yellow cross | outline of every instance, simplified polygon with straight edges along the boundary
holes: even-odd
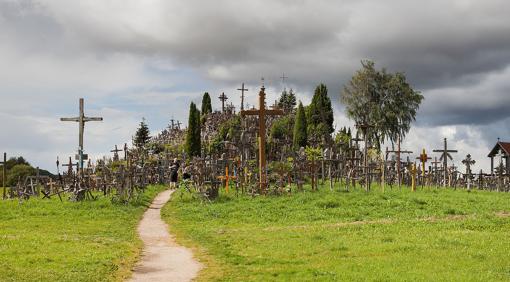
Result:
[[[229,183],[230,179],[237,179],[237,177],[235,176],[230,176],[228,170],[228,166],[226,166],[225,169],[225,175],[219,176],[216,178],[224,181],[225,181],[225,188],[227,194],[229,191]]]

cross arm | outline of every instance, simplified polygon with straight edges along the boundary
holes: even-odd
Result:
[[[278,109],[275,109],[271,110],[267,110],[265,111],[266,115],[282,115],[284,114],[283,110]]]
[[[243,110],[245,111],[241,111],[241,115],[243,116],[248,115],[259,115],[259,110]]]
[[[85,117],[84,120],[85,122],[92,121],[103,121],[103,118],[101,117]]]
[[[77,117],[75,118],[60,118],[60,121],[69,121],[78,122],[79,120],[79,118]]]

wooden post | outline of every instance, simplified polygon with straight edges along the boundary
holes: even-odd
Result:
[[[7,175],[6,170],[7,159],[6,152],[4,152],[3,157],[3,162],[1,162],[2,166],[2,170],[3,172],[2,176],[3,176],[2,180],[3,194],[3,199],[6,199],[6,179]]]
[[[417,171],[416,166],[413,162],[411,169],[412,185],[412,191],[415,192],[416,190],[416,178],[417,174],[416,176]]]

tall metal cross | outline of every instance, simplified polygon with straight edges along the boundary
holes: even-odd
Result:
[[[3,162],[0,162],[0,163],[2,166],[2,172],[3,170],[2,179],[3,195],[3,199],[6,199],[6,184],[5,186],[6,180],[6,169],[7,159],[7,155],[4,151],[3,158]]]
[[[448,175],[448,159],[453,160],[453,159],[450,153],[456,153],[459,151],[455,150],[448,150],[447,142],[447,138],[444,138],[444,148],[442,149],[437,149],[432,151],[441,153],[441,155],[440,160],[443,161],[443,169],[444,167],[443,174],[444,186],[446,186]]]
[[[266,87],[262,86],[259,95],[259,110],[254,109],[241,111],[241,116],[251,115],[252,116],[258,116],[259,120],[259,163],[260,185],[260,193],[264,192],[267,186],[266,163],[265,142],[266,144],[266,116],[271,115],[282,115],[285,113],[280,109],[272,109],[270,110],[265,108],[265,88]]]
[[[226,112],[225,111],[225,101],[229,99],[228,98],[223,91],[222,94],[218,97],[222,102],[222,113]]]
[[[236,89],[240,91],[241,91],[241,106],[240,108],[242,112],[244,109],[244,92],[249,90],[245,88],[244,82],[243,81],[242,86],[240,89]]]
[[[64,121],[78,122],[79,128],[79,138],[78,157],[80,168],[81,169],[83,168],[84,158],[85,157],[84,152],[83,142],[84,132],[85,123],[87,122],[94,121],[103,121],[103,117],[86,117],[84,113],[84,99],[80,97],[79,102],[79,115],[78,117],[68,118],[62,118],[59,120]]]

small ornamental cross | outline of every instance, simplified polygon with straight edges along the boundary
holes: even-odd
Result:
[[[228,164],[225,168],[225,175],[219,176],[216,178],[224,181],[225,181],[225,188],[227,194],[229,191],[230,178],[231,179],[236,179],[238,178],[234,175],[229,175],[229,173]]]
[[[222,102],[222,113],[226,112],[225,111],[225,101],[229,99],[228,98],[223,91],[222,94],[218,97]]]
[[[425,175],[425,169],[426,163],[427,161],[433,159],[427,155],[425,149],[423,149],[422,152],[419,157],[415,158],[419,160],[420,160],[422,167],[422,177],[426,176]]]

